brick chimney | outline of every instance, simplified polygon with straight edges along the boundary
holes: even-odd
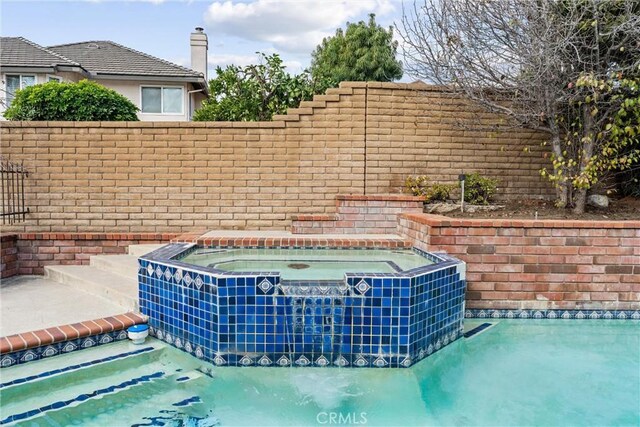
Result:
[[[207,70],[208,54],[208,40],[207,36],[203,31],[203,27],[196,27],[194,32],[192,32],[190,36],[191,56],[191,67],[194,71],[203,73],[206,82],[208,80]]]

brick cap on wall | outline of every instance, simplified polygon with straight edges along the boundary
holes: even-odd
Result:
[[[46,232],[44,233],[8,233],[2,235],[2,241],[11,236],[20,240],[148,240],[169,241],[177,236],[177,233],[50,233]]]
[[[287,114],[275,116],[273,121],[238,121],[234,122],[224,121],[195,122],[191,121],[164,121],[160,122],[142,121],[21,121],[2,121],[2,127],[13,128],[37,128],[42,127],[47,128],[51,127],[68,128],[78,127],[87,128],[202,128],[210,127],[219,128],[286,128],[286,122],[299,120],[298,114],[313,114],[313,108],[322,108],[322,103],[334,101],[330,94],[350,89],[359,88],[409,90],[416,90],[434,92],[452,92],[446,86],[431,85],[418,81],[410,83],[376,82],[340,82],[339,90],[329,89],[326,95],[319,95],[316,103],[316,97],[313,101],[301,104],[311,106],[307,108],[288,109]]]
[[[342,194],[335,197],[336,200],[375,201],[401,201],[420,202],[424,202],[424,197],[419,196],[415,196],[404,194],[382,194],[362,195],[350,194],[346,195]]]
[[[439,227],[490,227],[505,228],[510,227],[533,228],[588,228],[605,229],[609,228],[622,229],[640,229],[640,221],[633,220],[615,221],[563,220],[552,219],[544,220],[510,219],[464,219],[448,217],[439,215],[415,213],[403,213],[398,216],[422,224]]]
[[[147,322],[147,317],[133,312],[66,325],[12,335],[4,337],[0,337],[0,354],[4,354],[28,349],[84,337],[116,331],[122,330],[134,325]]]

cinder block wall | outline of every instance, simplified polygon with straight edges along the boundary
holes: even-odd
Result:
[[[439,88],[412,84],[368,83],[343,83],[339,89],[332,89],[271,122],[238,123],[222,122],[2,122],[0,144],[2,155],[12,161],[23,161],[30,174],[26,182],[26,201],[32,212],[25,223],[7,227],[5,231],[22,232],[183,232],[194,228],[285,229],[291,225],[291,216],[297,214],[330,214],[335,212],[334,197],[338,194],[400,193],[405,176],[412,174],[428,174],[436,180],[453,181],[461,171],[477,170],[500,179],[500,194],[508,197],[525,193],[536,196],[552,194],[550,186],[539,177],[538,171],[544,162],[539,144],[541,136],[528,131],[499,134],[470,132],[458,126],[458,120],[472,120],[472,111],[463,101],[444,94]],[[500,119],[485,115],[486,124]]]

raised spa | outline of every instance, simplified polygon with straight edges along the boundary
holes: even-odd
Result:
[[[457,339],[461,334],[464,309],[465,274],[464,263],[445,254],[425,252],[415,249],[259,248],[235,248],[201,247],[190,244],[171,244],[139,258],[139,287],[141,312],[148,316],[152,334],[179,348],[218,365],[247,366],[304,366],[407,367]]]

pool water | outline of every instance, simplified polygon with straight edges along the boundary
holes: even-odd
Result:
[[[52,408],[21,421],[20,425],[48,426],[69,425],[96,426],[163,425],[178,426],[249,425],[462,425],[592,425],[627,426],[640,424],[640,323],[636,321],[593,320],[491,320],[492,326],[473,336],[459,340],[408,369],[270,368],[216,368],[154,339],[141,347],[122,342],[1,370],[2,383],[75,364],[80,360],[95,360],[110,355],[120,356],[110,361],[47,376],[17,385],[2,385],[2,419],[59,402],[60,409]],[[467,330],[484,321],[467,321]],[[134,350],[137,354],[121,356]]]
[[[186,263],[216,268],[224,271],[237,272],[280,272],[282,280],[343,280],[345,273],[394,273],[432,264],[432,261],[411,250],[405,249],[389,250],[365,249],[298,249],[213,249],[201,248],[179,260]]]

